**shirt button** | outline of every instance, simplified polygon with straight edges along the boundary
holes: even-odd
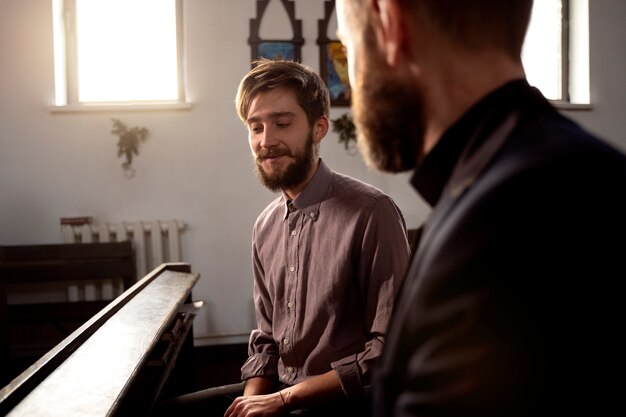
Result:
[[[287,308],[292,308],[293,307],[293,303],[292,302],[288,302],[287,306],[289,307]]]
[[[287,369],[286,369],[288,373],[291,373],[293,371],[291,367],[287,367]]]
[[[294,236],[298,233],[294,230],[294,231],[291,232],[291,235]]]
[[[295,267],[294,266],[290,266],[289,269],[289,271],[293,272],[295,269]]]
[[[315,213],[313,212],[311,212],[310,215],[311,218],[314,218],[315,217]]]
[[[289,343],[287,338],[286,337],[283,341],[284,344],[288,344]]]

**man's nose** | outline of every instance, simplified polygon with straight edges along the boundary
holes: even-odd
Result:
[[[263,131],[259,142],[259,146],[263,148],[268,148],[273,147],[278,145],[279,141],[274,130],[270,127],[266,127]]]

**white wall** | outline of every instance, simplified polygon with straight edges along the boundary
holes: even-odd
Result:
[[[244,341],[254,324],[251,295],[250,234],[256,215],[276,196],[259,185],[254,175],[245,131],[234,111],[234,96],[239,80],[250,67],[250,49],[247,43],[249,19],[256,16],[255,0],[185,0],[188,96],[193,103],[192,110],[52,114],[47,107],[54,99],[51,0],[0,0],[0,244],[61,243],[59,218],[70,216],[93,216],[95,221],[106,222],[179,218],[189,225],[183,235],[183,256],[202,277],[194,291],[195,298],[206,302],[195,324],[196,344]],[[626,110],[625,64],[626,60],[626,3],[622,0],[592,0],[591,5],[591,79],[593,111],[569,113],[591,129],[626,150],[626,140],[621,130]],[[429,211],[407,183],[408,175],[386,175],[368,171],[359,155],[348,154],[331,131],[322,145],[322,155],[332,168],[376,185],[392,196],[404,212],[409,227],[419,226]],[[130,126],[146,126],[151,134],[132,163],[137,173],[131,180],[125,177],[117,154],[116,137],[111,134],[111,117],[119,118]],[[323,0],[296,0],[296,17],[303,20],[303,61],[318,69],[317,20],[323,17]],[[346,108],[333,108],[331,118],[341,115]],[[262,30],[277,30],[276,23]]]

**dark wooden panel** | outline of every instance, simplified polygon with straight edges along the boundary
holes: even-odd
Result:
[[[27,285],[29,294],[45,294],[50,283],[73,283],[83,281],[93,285],[100,282],[110,285],[113,281],[122,279],[124,291],[131,287],[135,281],[135,267],[133,247],[131,241],[98,243],[0,246],[0,386],[7,382],[28,365],[27,357],[31,355],[31,363],[38,359],[40,354],[50,349],[75,329],[88,320],[111,301],[55,302],[47,302],[13,305],[8,304],[9,293]],[[54,333],[36,330],[52,327],[59,330]],[[12,343],[10,335],[20,335],[19,343]],[[11,358],[21,357],[19,364]],[[28,329],[25,325],[32,325]]]
[[[132,263],[123,259],[112,259],[94,260],[88,260],[68,262],[40,262],[28,264],[24,263],[8,265],[0,265],[0,272],[8,282],[45,282],[75,280],[89,280],[109,278],[126,277],[134,275],[134,267]]]
[[[122,242],[83,243],[75,244],[58,244],[4,246],[0,247],[0,262],[7,263],[15,263],[24,262],[29,263],[35,261],[54,261],[54,260],[66,262],[72,260],[112,258],[122,258],[127,257],[129,253],[129,248],[133,244],[129,241]]]
[[[8,306],[9,314],[12,324],[33,324],[45,322],[81,322],[81,324],[86,321],[85,317],[90,318],[109,304],[111,300],[103,301],[60,303],[20,304]]]
[[[119,277],[124,279],[125,289],[131,286],[135,276],[134,252],[130,241],[118,242],[71,244],[28,245],[8,246],[0,246],[0,278],[10,282],[25,282],[96,279]]]

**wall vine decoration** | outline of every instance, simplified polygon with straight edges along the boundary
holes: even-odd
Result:
[[[117,156],[126,158],[122,165],[125,174],[128,178],[135,176],[135,171],[132,166],[133,155],[139,155],[139,144],[147,139],[149,132],[147,128],[143,127],[136,127],[128,128],[128,126],[119,119],[112,118],[113,126],[111,133],[118,136],[117,148],[118,148]]]

